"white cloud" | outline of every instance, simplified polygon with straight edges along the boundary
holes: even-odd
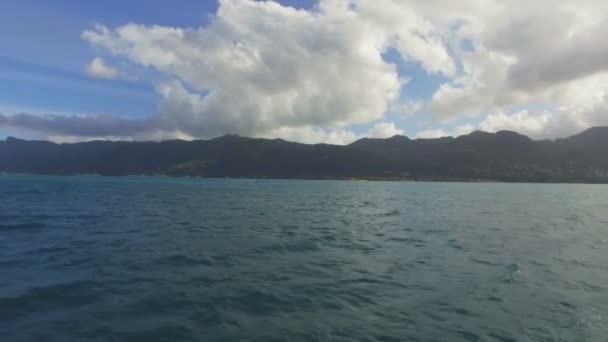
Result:
[[[377,26],[358,22],[356,14],[331,8],[321,8],[320,12],[300,11],[271,2],[259,2],[240,0],[223,0],[220,6],[217,16],[208,27],[187,29],[129,24],[114,30],[101,27],[83,33],[83,37],[95,46],[106,49],[118,58],[127,58],[130,62],[153,68],[173,79],[158,86],[164,98],[159,115],[187,134],[206,137],[224,133],[236,133],[246,135],[262,135],[284,127],[289,128],[313,127],[335,128],[354,123],[363,123],[382,118],[389,104],[396,99],[402,85],[394,65],[386,63],[381,56],[387,37]]]
[[[463,136],[461,135],[466,135],[476,130],[474,126],[470,124],[466,124],[455,127],[452,131],[450,135],[454,137]]]
[[[365,137],[374,138],[387,138],[392,137],[396,135],[403,135],[404,131],[396,126],[394,122],[381,122],[374,125],[365,135]]]
[[[451,134],[441,129],[429,129],[418,132],[416,135],[416,138],[423,139],[433,139],[450,136]]]
[[[405,134],[403,130],[398,128],[393,122],[380,122],[371,127],[367,132],[359,135],[350,130],[344,129],[325,129],[310,127],[291,128],[287,127],[283,127],[273,131],[265,137],[272,138],[281,138],[286,140],[307,143],[323,143],[339,145],[344,145],[349,144],[361,138],[388,138],[397,135]]]
[[[95,57],[85,68],[85,72],[89,75],[93,77],[101,78],[106,79],[113,79],[117,78],[121,76],[119,69],[108,65],[103,58]]]
[[[424,105],[423,101],[417,100],[411,100],[401,103],[395,103],[390,107],[389,112],[393,113],[403,118],[407,118],[417,114],[424,110]]]
[[[506,100],[508,96],[515,98],[516,94],[508,93],[504,86],[504,79],[508,69],[513,63],[512,59],[486,50],[465,53],[461,61],[463,65],[464,74],[459,76],[444,84],[435,92],[430,102],[429,107],[434,117],[440,121],[462,116],[473,116],[491,110],[506,101],[510,104],[518,103],[517,99]],[[527,96],[523,101],[529,100]]]
[[[304,143],[321,143],[339,145],[344,145],[352,143],[359,138],[355,133],[349,130],[339,129],[327,130],[329,129],[316,128],[308,126],[308,127],[291,128],[289,127],[282,127],[271,132],[264,136],[268,138],[281,138],[285,140]]]
[[[427,72],[452,76],[457,72],[455,64],[446,45],[446,32],[439,30],[437,26],[427,19],[426,15],[417,9],[416,1],[382,0],[356,0],[351,2],[355,5],[357,17],[360,21],[365,22],[375,27],[386,36],[390,39],[384,43],[397,49],[403,58],[421,64]],[[333,0],[327,0],[320,3],[331,3]]]
[[[541,0],[532,2],[523,0],[505,1],[491,0],[487,1],[463,0],[454,7],[439,1],[418,2],[420,10],[428,14],[431,22],[443,26],[460,21],[460,26],[452,44],[457,45],[464,39],[473,42],[473,50],[458,50],[454,57],[462,66],[462,72],[441,86],[428,105],[437,120],[443,121],[458,117],[477,116],[491,114],[484,119],[483,127],[488,128],[500,127],[519,130],[538,137],[553,136],[557,134],[570,134],[593,125],[605,124],[606,120],[597,116],[597,108],[606,107],[606,75],[608,71],[608,47],[603,38],[608,32],[608,5],[605,1],[585,0],[574,2],[563,0]],[[521,108],[540,103],[549,108],[562,108],[551,113],[533,113],[525,111],[507,115],[515,107]]]
[[[537,114],[531,113],[527,110],[523,110],[514,114],[507,115],[502,112],[488,115],[479,125],[479,128],[484,131],[491,132],[496,132],[502,130],[509,130],[536,137],[541,136],[546,130],[547,126],[553,117],[549,112],[545,111]]]
[[[177,132],[186,136],[206,138],[231,133],[254,136],[277,136],[300,141],[346,143],[358,137],[349,127],[355,124],[381,123],[371,128],[368,134],[382,136],[402,131],[390,123],[384,122],[387,112],[405,117],[414,113],[429,112],[436,121],[473,118],[481,124],[465,124],[451,129],[432,127],[417,134],[422,137],[457,135],[478,128],[489,130],[512,129],[538,137],[570,134],[593,125],[608,124],[608,45],[604,42],[608,31],[608,2],[597,0],[485,0],[320,0],[314,10],[297,10],[272,1],[220,0],[218,13],[208,26],[187,28],[130,24],[114,28],[99,25],[82,33],[82,38],[117,61],[152,69],[165,80],[156,85],[162,99],[157,112],[138,122],[126,119],[124,127],[115,123],[125,119],[98,117],[46,117],[43,121],[23,118],[11,122],[58,134],[76,136],[153,136],[157,131]],[[399,100],[403,86],[412,75],[399,74],[396,66],[385,61],[382,55],[392,48],[407,62],[415,63],[428,73],[447,79],[427,102],[419,99],[404,103]],[[121,77],[121,72],[97,57],[87,66],[87,72],[97,77],[112,78]]]
[[[392,1],[358,1],[355,7],[348,6],[349,1],[320,1],[317,11],[294,10],[272,2],[259,2],[243,0],[222,0],[216,17],[209,26],[197,28],[178,28],[130,24],[114,29],[99,26],[81,35],[90,43],[132,63],[155,69],[172,79],[157,86],[164,99],[158,114],[160,120],[172,128],[193,136],[207,137],[225,133],[262,136],[276,132],[322,130],[335,131],[352,124],[372,122],[383,118],[387,111],[396,101],[406,77],[398,74],[395,66],[383,60],[382,55],[388,47],[395,47],[405,59],[419,63],[429,72],[453,75],[455,66],[443,42],[444,38],[430,23],[410,9]]]

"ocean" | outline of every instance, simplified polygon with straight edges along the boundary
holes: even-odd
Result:
[[[263,180],[150,177],[44,176],[0,176],[0,341],[9,341],[480,341],[608,341],[608,186],[594,185]]]

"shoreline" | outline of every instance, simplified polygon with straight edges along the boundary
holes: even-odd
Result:
[[[560,184],[583,185],[608,185],[608,181],[604,182],[600,181],[576,180],[569,181],[533,180],[506,180],[484,179],[437,178],[425,178],[421,177],[417,178],[395,177],[266,177],[244,176],[208,176],[186,175],[158,174],[129,174],[121,175],[99,174],[57,174],[35,173],[8,173],[4,172],[0,174],[0,181],[4,177],[18,177],[22,176],[27,177],[43,176],[52,177],[89,177],[112,178],[141,177],[160,177],[182,179],[201,179],[220,180],[224,179],[235,180],[255,180],[259,181],[270,180],[321,181],[370,182],[401,182],[424,183],[472,183],[495,184]]]

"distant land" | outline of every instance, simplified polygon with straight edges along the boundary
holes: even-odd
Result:
[[[152,175],[297,179],[356,179],[379,180],[543,182],[592,183],[608,183],[608,127],[596,127],[564,139],[535,141],[523,135],[509,131],[490,133],[478,131],[457,138],[419,139],[413,140],[403,136],[380,139],[365,138],[345,146],[321,144],[312,145],[290,142],[279,139],[258,139],[229,135],[209,140],[184,141],[174,140],[159,142],[128,142],[94,141],[80,143],[60,144],[44,141],[28,141],[10,137],[0,143],[0,173],[16,173],[62,175],[93,174],[117,176],[130,175]]]

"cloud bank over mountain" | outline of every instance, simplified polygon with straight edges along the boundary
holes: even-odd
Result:
[[[208,25],[197,27],[148,26],[131,23],[116,27],[96,26],[82,33],[82,38],[97,51],[117,61],[153,71],[159,75],[155,88],[161,99],[158,110],[142,120],[109,115],[47,116],[25,114],[0,117],[0,124],[45,132],[53,136],[80,137],[109,137],[139,139],[164,137],[209,138],[224,134],[276,137],[307,142],[349,143],[361,136],[384,137],[403,133],[425,137],[465,133],[474,129],[493,131],[510,128],[535,137],[563,136],[591,126],[608,124],[608,44],[604,38],[608,33],[608,2],[592,0],[570,1],[477,0],[320,0],[314,9],[295,9],[271,1],[221,0],[217,13]],[[445,80],[429,98],[414,102],[403,100],[410,77],[384,56],[392,50],[405,62],[417,64],[428,76],[438,76]],[[428,116],[432,126],[418,132],[404,131],[388,113],[399,106]],[[120,72],[98,56],[86,69],[89,74],[108,79],[119,77]]]

